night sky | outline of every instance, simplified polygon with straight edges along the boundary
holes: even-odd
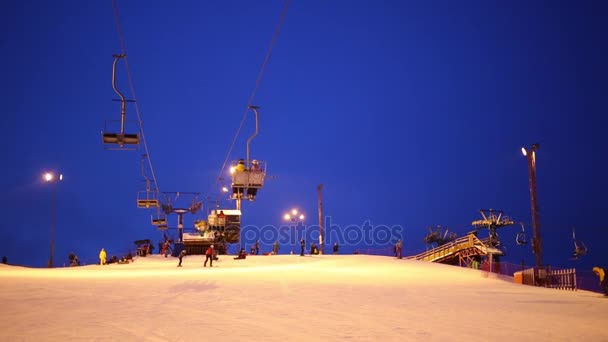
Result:
[[[253,102],[260,107],[260,133],[251,144],[252,158],[267,161],[269,179],[255,202],[243,203],[243,226],[284,225],[283,214],[294,206],[306,214],[305,224],[317,224],[317,185],[323,183],[324,212],[336,226],[386,225],[403,227],[405,256],[424,251],[427,226],[444,225],[460,235],[472,230],[471,222],[480,218],[479,209],[499,209],[523,224],[530,238],[532,234],[527,162],[520,149],[539,142],[537,158],[538,190],[545,263],[561,267],[574,266],[588,270],[597,263],[608,266],[604,246],[608,233],[606,220],[608,183],[604,168],[608,145],[604,137],[608,88],[608,1],[340,1],[308,0],[291,2]],[[67,263],[67,254],[73,250],[84,262],[94,263],[102,246],[111,255],[121,256],[134,249],[134,239],[162,240],[162,233],[150,224],[151,211],[136,208],[137,192],[146,189],[140,170],[142,151],[106,151],[100,138],[106,120],[119,120],[120,106],[111,84],[113,55],[122,51],[111,1],[6,1],[0,6],[2,81],[2,210],[0,255],[5,255],[10,263],[41,267],[48,261],[53,187],[41,178],[45,171],[61,172],[65,177],[56,187],[55,265]],[[285,3],[281,1],[118,1],[118,12],[150,156],[161,192],[196,192],[225,208],[235,208],[221,193],[217,175],[229,176],[222,166],[244,114]],[[533,264],[532,248],[514,244],[519,224],[498,231],[507,251],[506,262]],[[245,158],[246,140],[254,131],[253,115],[248,115],[228,160]],[[590,251],[579,261],[568,260],[573,252],[572,227]],[[117,67],[117,87],[132,100],[123,60]],[[342,246],[344,252],[387,249],[388,244]],[[184,217],[188,231],[196,219],[204,219],[211,202],[206,200],[201,213]],[[134,103],[127,104],[127,119],[137,120]],[[172,227],[178,219],[169,216]]]

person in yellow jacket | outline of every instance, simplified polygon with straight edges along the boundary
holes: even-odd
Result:
[[[233,197],[236,199],[241,199],[243,196],[243,187],[242,189],[243,184],[239,184],[235,183],[233,187]],[[233,172],[238,173],[246,171],[245,163],[244,159],[239,159],[238,164],[234,167]],[[234,177],[232,181],[235,181]]]
[[[100,264],[101,265],[105,265],[106,263],[106,256],[107,258],[106,252],[104,248],[102,248],[99,254]]]
[[[605,296],[608,296],[608,278],[606,275],[606,269],[599,267],[593,267],[593,272],[598,276],[600,281],[600,285],[605,294]]]

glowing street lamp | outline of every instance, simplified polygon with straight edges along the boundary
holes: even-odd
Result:
[[[54,183],[53,187],[52,204],[51,226],[50,237],[50,256],[48,262],[47,267],[51,268],[53,267],[54,251],[54,240],[55,222],[56,200],[56,195],[57,183],[63,179],[63,175],[61,173],[56,179],[53,173],[48,172],[43,175],[43,179],[48,183]]]
[[[284,216],[284,220],[293,223],[296,228],[301,222],[302,224],[305,218],[305,214],[299,213],[297,209],[292,209],[290,213],[285,213]]]
[[[538,149],[538,144],[533,144],[530,149],[522,148],[522,153],[527,159],[528,163],[531,206],[533,233],[532,248],[535,255],[535,265],[537,269],[542,268],[542,243],[540,231],[540,220],[538,204],[538,200],[536,178],[536,152]]]

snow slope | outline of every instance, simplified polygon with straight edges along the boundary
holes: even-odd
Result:
[[[202,268],[203,256],[185,256],[182,268],[177,268],[177,258],[156,256],[138,258],[131,264],[94,265],[72,268],[39,269],[0,265],[0,341],[194,341],[217,339],[224,341],[300,341],[313,339],[319,341],[413,341],[514,340],[521,341],[544,340],[608,340],[608,331],[605,326],[608,309],[608,300],[597,294],[585,291],[564,291],[513,284],[511,280],[481,271],[425,262],[364,255],[326,256],[250,256],[244,261],[225,256],[211,268]]]

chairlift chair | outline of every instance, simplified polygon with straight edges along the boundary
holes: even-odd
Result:
[[[139,208],[143,208],[147,209],[152,208],[159,208],[160,203],[158,197],[158,190],[151,188],[151,181],[146,175],[145,171],[144,162],[148,155],[144,154],[141,160],[141,173],[144,180],[146,184],[145,191],[139,191],[138,196],[137,203]]]
[[[527,237],[525,232],[523,223],[520,223],[522,230],[516,234],[516,243],[519,245],[523,245],[527,244]]]
[[[138,191],[138,193],[137,204],[138,208],[143,208],[147,209],[154,208],[158,208],[160,204],[155,192],[151,191]]]
[[[230,168],[232,177],[231,187],[234,189],[230,199],[243,199],[248,189],[257,189],[261,189],[264,185],[266,174],[267,165],[265,161],[259,161],[259,170],[252,170],[251,165],[247,165],[245,171],[234,171],[238,161],[233,161]],[[254,201],[255,197],[246,199]]]
[[[167,225],[167,221],[165,216],[163,215],[159,215],[155,217],[153,216],[151,217],[151,221],[152,225],[157,226]]]
[[[102,132],[102,142],[107,145],[114,146],[119,146],[112,149],[136,149],[140,142],[140,133],[129,133],[125,132],[126,118],[126,103],[134,101],[127,100],[121,92],[116,88],[116,67],[118,60],[127,56],[123,54],[119,54],[117,55],[113,55],[114,59],[112,70],[112,86],[117,95],[119,95],[121,104],[121,109],[120,130],[118,131],[108,132],[107,121]]]
[[[256,160],[250,159],[250,145],[252,140],[258,135],[259,129],[259,117],[258,106],[250,105],[249,109],[253,110],[255,117],[255,131],[248,139],[246,145],[246,153],[245,170],[236,172],[235,168],[239,162],[232,162],[230,170],[232,177],[232,188],[233,192],[231,199],[237,199],[237,208],[240,208],[239,203],[247,193],[247,200],[254,201],[257,194],[257,190],[263,187],[267,169],[267,164],[261,161],[256,163]]]
[[[585,244],[583,242],[579,241],[574,241],[574,251],[573,256],[574,258],[578,258],[587,254],[587,248]]]
[[[582,256],[586,255],[588,250],[584,242],[576,240],[575,232],[575,228],[573,226],[573,239],[574,247],[573,258],[577,259]]]

